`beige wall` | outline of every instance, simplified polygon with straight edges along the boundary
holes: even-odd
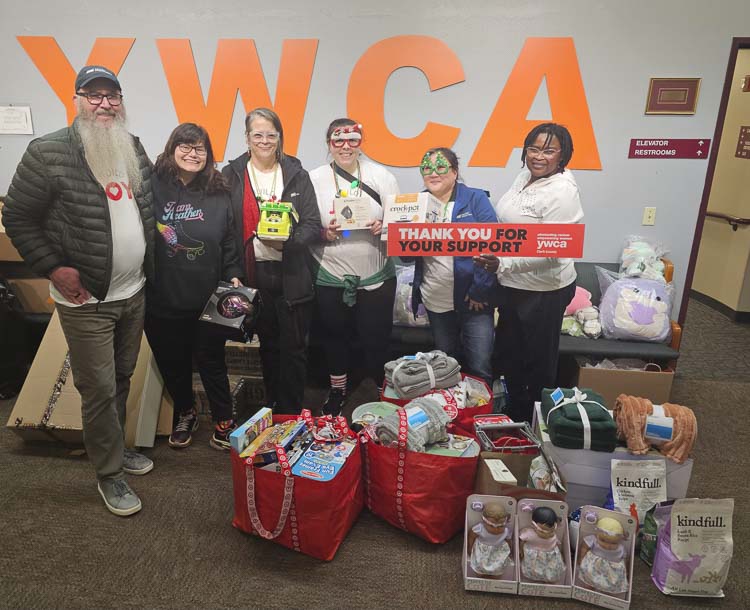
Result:
[[[713,298],[736,311],[750,311],[750,226],[741,227],[735,232],[726,221],[706,217],[692,289]],[[742,92],[742,79],[750,73],[750,49],[741,49],[738,55],[708,206],[708,210],[743,217],[750,217],[750,159],[736,158],[735,154],[740,127],[750,125],[750,92]]]

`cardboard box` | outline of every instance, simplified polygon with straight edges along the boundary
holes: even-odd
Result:
[[[10,239],[7,235],[3,224],[2,223],[2,205],[0,205],[0,261],[7,262],[21,262],[23,259],[12,244]]]
[[[475,493],[487,495],[503,495],[504,491],[514,487],[526,487],[528,481],[531,462],[535,456],[531,455],[506,453],[482,451],[480,455],[480,459],[475,486]],[[515,486],[495,481],[486,462],[500,460],[517,482]]]
[[[572,597],[578,600],[614,610],[628,610],[631,602],[632,584],[637,524],[631,516],[589,505],[581,507],[581,514],[580,531],[576,548],[574,567]],[[625,560],[625,567],[628,584],[627,592],[617,594],[598,591],[583,581],[580,574],[580,566],[585,538],[596,534],[595,527],[598,520],[603,517],[610,517],[620,522],[626,535],[622,543],[626,549]],[[587,519],[588,514],[591,518]]]
[[[572,594],[572,563],[570,550],[571,548],[568,527],[568,506],[565,502],[537,499],[520,499],[516,514],[516,525],[514,533],[516,544],[521,558],[521,546],[519,536],[523,529],[532,526],[532,517],[533,509],[540,507],[548,507],[555,511],[559,520],[556,532],[560,551],[565,568],[564,576],[556,583],[545,583],[526,579],[523,573],[522,558],[519,565],[519,584],[518,595],[524,595],[560,598],[570,598]]]
[[[342,231],[349,230],[369,230],[368,224],[374,220],[371,210],[370,197],[341,197],[333,199],[333,206],[336,219]]]
[[[621,394],[625,394],[649,399],[655,404],[662,404],[669,401],[674,376],[674,372],[670,370],[660,371],[643,371],[613,370],[593,368],[583,366],[584,361],[577,361],[577,373],[575,381],[575,385],[580,388],[590,388],[601,394],[605,400],[605,404],[610,410],[614,408],[616,399]]]
[[[440,201],[427,192],[396,195],[386,195],[383,199],[383,226],[381,236],[382,241],[387,241],[388,224],[393,223],[429,223],[438,221],[443,206]]]
[[[534,426],[535,432],[542,441],[545,450],[557,465],[567,484],[566,500],[572,511],[586,504],[603,505],[610,487],[611,459],[639,460],[664,458],[659,452],[653,450],[644,455],[632,455],[626,447],[618,446],[612,453],[580,449],[565,449],[552,444],[546,430],[546,426],[541,417],[541,405],[537,402],[535,406]],[[668,499],[685,498],[687,494],[694,460],[689,459],[680,465],[667,459],[667,491]]]
[[[256,337],[251,343],[245,343],[233,341],[228,341],[225,346],[225,361],[229,375],[242,375],[252,377],[258,377],[262,376],[262,366],[259,353],[259,342]]]
[[[515,524],[516,506],[516,500],[506,496],[499,496],[472,494],[467,498],[463,553],[463,573],[464,585],[466,590],[516,594],[518,590],[519,570],[518,551],[512,532],[509,538],[513,567],[509,566],[501,576],[487,577],[477,573],[471,568],[470,560],[471,556],[471,548],[469,548],[469,532],[482,521],[482,512],[485,502],[498,502],[504,504],[509,515],[508,527],[513,528]]]
[[[82,444],[81,398],[74,385],[73,374],[66,360],[68,348],[57,314],[53,313],[46,332],[6,425],[25,440],[57,441],[74,444]],[[153,446],[162,395],[162,382],[147,342],[144,336],[133,376],[126,408],[126,425],[125,436],[126,446]]]
[[[29,279],[8,279],[7,284],[17,298],[22,310],[28,313],[52,313],[55,308],[54,302],[50,296],[49,287],[50,281],[45,278],[31,278]]]

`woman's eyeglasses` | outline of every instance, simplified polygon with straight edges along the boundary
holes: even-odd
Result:
[[[275,132],[263,132],[253,131],[249,132],[249,136],[252,142],[260,143],[265,140],[272,143],[279,141],[279,133]]]
[[[331,139],[330,144],[335,148],[342,148],[346,142],[352,148],[359,148],[361,144],[361,138],[345,138],[343,139]]]
[[[179,143],[177,148],[181,153],[185,154],[189,154],[194,150],[197,156],[202,157],[207,155],[207,150],[205,146],[201,145],[194,145],[183,143]]]
[[[560,149],[551,148],[541,149],[534,147],[527,147],[526,152],[527,156],[532,156],[537,157],[541,155],[545,158],[549,159],[553,157],[560,152]]]

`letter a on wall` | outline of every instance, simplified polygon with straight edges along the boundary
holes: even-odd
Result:
[[[550,121],[565,125],[571,133],[574,144],[574,154],[568,167],[575,169],[602,169],[574,44],[573,38],[528,38],[505,85],[469,163],[470,166],[494,167],[506,165],[514,148],[522,148],[525,136],[535,125],[548,121],[526,119],[544,77],[546,82],[552,116]]]

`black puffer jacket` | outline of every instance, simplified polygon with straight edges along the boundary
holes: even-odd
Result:
[[[22,257],[35,273],[45,277],[58,266],[71,266],[79,272],[83,286],[98,300],[106,299],[111,275],[113,250],[109,209],[105,192],[92,173],[85,159],[83,145],[78,132],[76,119],[72,126],[33,140],[29,145],[11,182],[2,215],[7,234]],[[151,183],[151,164],[139,140],[134,137],[142,180],[141,189],[133,193],[139,207],[145,234],[146,251],[144,269],[147,278],[153,278],[154,262],[154,225]]]
[[[294,227],[292,235],[284,245],[282,263],[282,282],[284,297],[289,305],[310,301],[314,298],[313,280],[311,270],[312,257],[309,246],[319,241],[321,232],[320,216],[315,193],[307,171],[303,169],[300,160],[285,154],[281,164],[284,185],[281,201],[292,203],[299,214],[299,221]],[[235,236],[240,254],[244,253],[243,232],[243,208],[245,176],[249,155],[245,153],[225,166],[222,171],[230,186],[231,192],[232,208],[235,224]]]

